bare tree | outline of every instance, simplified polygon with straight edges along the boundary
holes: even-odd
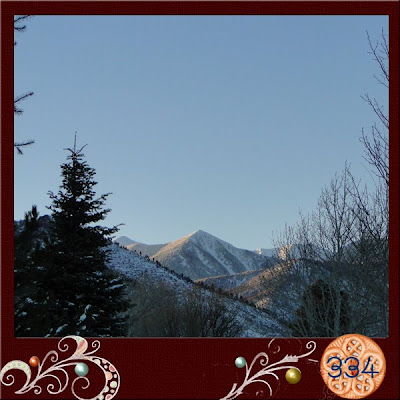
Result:
[[[270,296],[267,305],[267,309],[279,317],[281,323],[287,327],[287,334],[305,336],[340,336],[348,325],[342,323],[344,310],[342,302],[346,297],[346,289],[343,276],[346,249],[349,244],[349,237],[352,233],[354,218],[351,211],[348,187],[350,181],[346,168],[342,175],[336,175],[327,187],[323,189],[318,202],[316,211],[308,215],[300,214],[300,221],[293,227],[287,226],[283,232],[274,240],[274,245],[280,250],[277,256],[280,261],[266,278],[265,283],[270,289]],[[314,307],[309,306],[316,302],[316,291],[318,295],[319,305]],[[324,283],[325,287],[317,284],[321,279]],[[322,310],[326,311],[325,315]]]
[[[302,296],[302,304],[296,311],[296,315],[294,321],[289,324],[291,331],[294,336],[328,337],[332,336],[336,337],[342,333],[348,332],[350,323],[348,295],[344,290],[338,292],[335,287],[322,279],[318,279],[317,281],[307,287]]]
[[[14,16],[14,32],[23,32],[27,29],[25,23],[28,18],[32,16],[29,15]],[[23,111],[18,104],[29,97],[30,97],[35,93],[29,92],[22,95],[18,96],[14,99],[14,115],[22,115]],[[17,150],[18,154],[23,154],[22,148],[30,145],[34,143],[34,140],[26,140],[28,141],[18,142],[14,142],[14,148]],[[14,41],[14,46],[18,44]]]
[[[322,191],[315,211],[307,216],[300,213],[300,222],[292,227],[287,227],[275,240],[275,246],[279,249],[277,257],[281,262],[266,275],[265,284],[270,291],[264,305],[288,329],[287,333],[303,336],[312,336],[316,333],[335,336],[350,332],[357,332],[372,336],[388,336],[388,195],[389,173],[388,152],[389,142],[388,137],[389,121],[384,109],[377,100],[367,94],[362,97],[372,109],[378,120],[372,127],[369,135],[362,129],[361,142],[364,146],[364,156],[378,180],[373,188],[368,188],[353,176],[347,163],[341,175],[336,175]],[[389,51],[387,38],[383,31],[380,40],[373,44],[367,33],[370,52],[379,67],[379,74],[374,76],[378,83],[389,88],[389,72],[388,67]],[[317,297],[320,305],[315,305]]]
[[[191,290],[187,293],[187,297],[181,307],[180,319],[183,323],[181,336],[188,337],[237,337],[243,330],[237,321],[237,310],[233,302],[228,300],[214,292],[210,292],[195,286],[193,286]]]
[[[144,276],[131,284],[131,298],[132,306],[129,311],[128,328],[128,335],[134,337],[154,337],[179,336],[177,332],[172,332],[172,328],[176,319],[177,310],[176,306],[177,302],[177,295],[172,286],[166,282],[158,281],[146,276]]]
[[[336,175],[322,191],[315,211],[308,215],[300,214],[300,221],[293,227],[287,227],[275,240],[275,246],[280,250],[277,255],[280,262],[266,274],[265,283],[269,291],[266,307],[287,329],[287,334],[306,336],[322,335],[329,336],[336,336],[355,331],[371,336],[387,336],[388,302],[388,291],[387,212],[384,208],[385,203],[382,199],[382,192],[369,193],[367,189],[361,190],[347,164],[341,175]],[[314,307],[317,294],[320,305]],[[315,286],[322,280],[325,284]]]
[[[155,280],[148,277],[143,277],[136,282],[132,291],[133,306],[130,312],[129,327],[129,336],[136,337],[236,337],[242,332],[242,328],[237,321],[235,307],[232,302],[215,293],[194,286],[186,289],[177,287],[165,282]]]
[[[354,213],[363,235],[358,243],[359,262],[364,266],[364,274],[368,274],[371,278],[375,280],[375,284],[369,287],[367,293],[380,309],[380,317],[377,322],[379,332],[383,337],[388,335],[388,298],[389,292],[388,267],[389,193],[389,119],[387,111],[376,99],[364,94],[363,98],[371,108],[377,118],[377,122],[373,124],[369,136],[363,128],[360,140],[364,146],[364,159],[369,163],[372,172],[378,179],[373,189],[369,191],[365,188],[361,192],[353,177],[353,190],[352,195],[356,204]],[[378,66],[378,74],[373,75],[378,83],[387,89],[389,88],[389,46],[387,36],[382,28],[380,37],[374,44],[367,31],[367,36],[369,47],[369,53]]]
[[[360,139],[364,146],[364,159],[373,167],[373,171],[377,176],[385,181],[388,186],[389,182],[389,165],[388,160],[389,140],[388,136],[389,128],[389,120],[388,115],[384,108],[375,98],[371,98],[368,94],[361,96],[371,108],[377,117],[380,124],[374,123],[369,136],[363,128],[362,135]],[[378,64],[379,70],[379,74],[374,76],[378,83],[389,89],[389,69],[388,65],[389,59],[389,47],[387,37],[382,29],[380,40],[373,43],[367,31],[368,42],[370,50],[369,53],[373,56],[373,60]]]

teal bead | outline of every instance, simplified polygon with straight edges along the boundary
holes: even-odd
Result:
[[[245,367],[246,363],[246,361],[244,357],[237,357],[235,361],[235,364],[237,368],[241,368]]]
[[[87,375],[89,370],[88,366],[84,363],[77,363],[75,369],[75,373],[79,376],[83,377]]]

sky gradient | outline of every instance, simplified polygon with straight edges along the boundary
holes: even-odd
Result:
[[[48,191],[57,192],[61,182],[60,165],[67,159],[65,148],[73,146],[74,132],[78,131],[78,145],[88,144],[84,152],[89,165],[97,170],[98,194],[112,192],[106,205],[112,209],[104,225],[124,224],[117,236],[125,235],[144,243],[166,243],[201,229],[242,248],[272,247],[273,232],[279,232],[286,222],[292,224],[298,221],[298,210],[313,211],[322,188],[349,160],[354,174],[367,182],[371,180],[359,140],[362,127],[369,128],[375,120],[374,115],[360,96],[368,92],[387,107],[388,91],[374,81],[373,75],[378,72],[368,48],[366,32],[378,39],[382,28],[387,32],[387,16],[38,16],[28,20],[26,33],[17,33],[14,61],[15,96],[34,90],[35,95],[21,104],[25,114],[15,117],[15,141],[34,139],[36,143],[14,157],[14,219],[21,219],[34,203],[42,215],[48,213]]]

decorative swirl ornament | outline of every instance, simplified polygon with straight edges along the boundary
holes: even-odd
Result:
[[[13,385],[15,381],[14,375],[7,372],[13,369],[17,369],[21,370],[25,373],[27,378],[25,383],[22,388],[15,392],[17,394],[24,394],[32,390],[38,396],[42,391],[42,387],[37,384],[43,378],[53,378],[57,384],[51,383],[47,384],[47,393],[54,395],[59,394],[67,388],[69,381],[69,376],[64,367],[79,365],[78,370],[82,372],[81,376],[76,377],[72,382],[71,386],[71,390],[74,396],[79,400],[110,400],[115,397],[119,389],[120,383],[120,376],[116,368],[106,359],[93,355],[100,347],[100,342],[96,340],[92,342],[91,346],[93,350],[87,353],[88,343],[83,337],[70,335],[61,339],[58,344],[58,350],[62,352],[68,351],[69,347],[66,343],[63,343],[65,339],[73,339],[76,344],[75,352],[68,358],[64,360],[58,361],[59,356],[57,352],[53,350],[47,353],[42,362],[38,363],[39,366],[36,377],[31,382],[32,374],[31,369],[29,365],[23,361],[17,360],[9,362],[1,369],[0,376],[1,383],[7,386]],[[96,364],[103,371],[105,379],[105,383],[102,390],[94,397],[90,399],[85,399],[78,396],[75,391],[75,385],[78,380],[82,380],[86,383],[81,387],[86,390],[90,384],[89,379],[82,374],[89,368],[81,361],[87,361]],[[45,370],[43,368],[48,358],[53,364]],[[65,378],[65,382],[63,383],[59,375]]]
[[[292,365],[282,365],[280,364],[292,363],[296,363],[299,359],[307,357],[316,350],[316,344],[313,340],[306,343],[306,349],[311,350],[306,353],[296,356],[288,354],[279,361],[269,365],[269,357],[267,353],[261,352],[255,356],[249,367],[247,363],[245,364],[246,370],[246,374],[243,383],[238,387],[238,383],[234,383],[230,392],[220,400],[233,400],[242,394],[245,387],[256,382],[265,384],[268,388],[271,396],[272,396],[272,387],[265,379],[261,379],[261,377],[272,376],[277,380],[280,378],[275,374],[275,371],[286,369],[294,369],[300,372],[300,370]],[[262,367],[258,372],[254,371],[257,363]],[[277,348],[271,353],[275,354],[279,352],[280,349],[278,345]],[[272,339],[268,346],[269,350],[274,339]],[[318,362],[318,361],[310,359],[308,360],[312,362]]]

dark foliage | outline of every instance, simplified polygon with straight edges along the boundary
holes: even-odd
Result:
[[[124,336],[126,332],[126,312],[128,304],[125,298],[125,285],[122,279],[107,269],[108,251],[105,247],[111,243],[110,236],[117,231],[118,227],[108,228],[97,225],[99,221],[104,220],[110,209],[103,209],[108,193],[96,198],[94,188],[97,182],[93,180],[96,171],[83,160],[83,148],[78,151],[74,145],[74,149],[69,149],[68,162],[62,165],[62,184],[57,195],[49,191],[52,204],[49,208],[52,212],[51,238],[45,246],[46,258],[42,260],[39,276],[27,301],[25,296],[23,311],[30,315],[36,315],[40,323],[34,332],[32,327],[23,335],[32,336],[60,336],[80,334],[86,336]],[[39,316],[37,312],[39,308],[42,312]]]

